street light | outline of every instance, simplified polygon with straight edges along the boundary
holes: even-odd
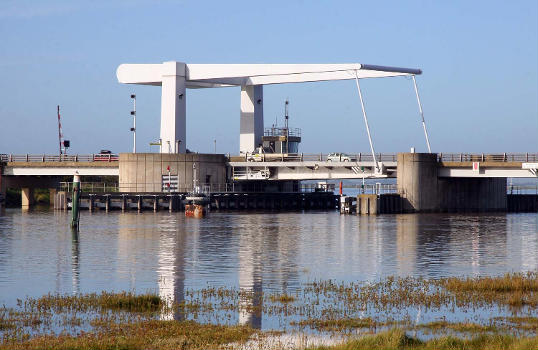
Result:
[[[131,96],[130,96],[133,101],[133,111],[132,109],[131,114],[133,117],[133,127],[129,130],[133,132],[133,153],[136,153],[136,96],[135,94],[131,94]]]

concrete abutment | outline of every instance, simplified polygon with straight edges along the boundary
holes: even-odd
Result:
[[[397,186],[402,202],[404,212],[470,212],[507,211],[507,191],[506,178],[459,178],[439,177],[439,171],[440,165],[437,161],[437,154],[421,153],[399,153],[397,168]]]

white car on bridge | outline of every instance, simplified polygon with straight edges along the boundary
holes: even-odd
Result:
[[[343,153],[329,153],[327,156],[327,161],[330,162],[334,161],[339,162],[347,162],[356,161],[356,158],[350,155]]]

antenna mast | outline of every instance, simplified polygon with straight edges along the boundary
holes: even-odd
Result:
[[[288,112],[289,100],[288,97],[285,102],[285,121],[286,139],[286,153],[289,153],[289,131],[288,124],[289,116]]]
[[[62,134],[62,130],[60,116],[60,107],[58,104],[57,109],[58,128],[59,146],[59,154],[61,157],[62,153],[62,139],[63,135]]]
[[[285,102],[285,127],[287,130],[288,126],[288,121],[289,117],[288,110],[289,102],[288,97]]]

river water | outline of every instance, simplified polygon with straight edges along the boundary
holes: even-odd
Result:
[[[0,215],[0,304],[15,306],[17,298],[36,297],[49,293],[71,294],[84,292],[117,291],[155,292],[165,297],[181,299],[185,290],[216,286],[237,287],[268,292],[292,292],[310,281],[331,279],[337,281],[374,281],[387,276],[420,276],[430,278],[453,276],[499,275],[508,272],[532,271],[538,269],[538,214],[417,214],[366,216],[341,215],[336,212],[319,211],[286,213],[282,212],[259,213],[213,212],[203,219],[184,218],[183,213],[156,213],[82,212],[80,234],[73,234],[69,227],[70,214],[63,211],[7,209]]]

